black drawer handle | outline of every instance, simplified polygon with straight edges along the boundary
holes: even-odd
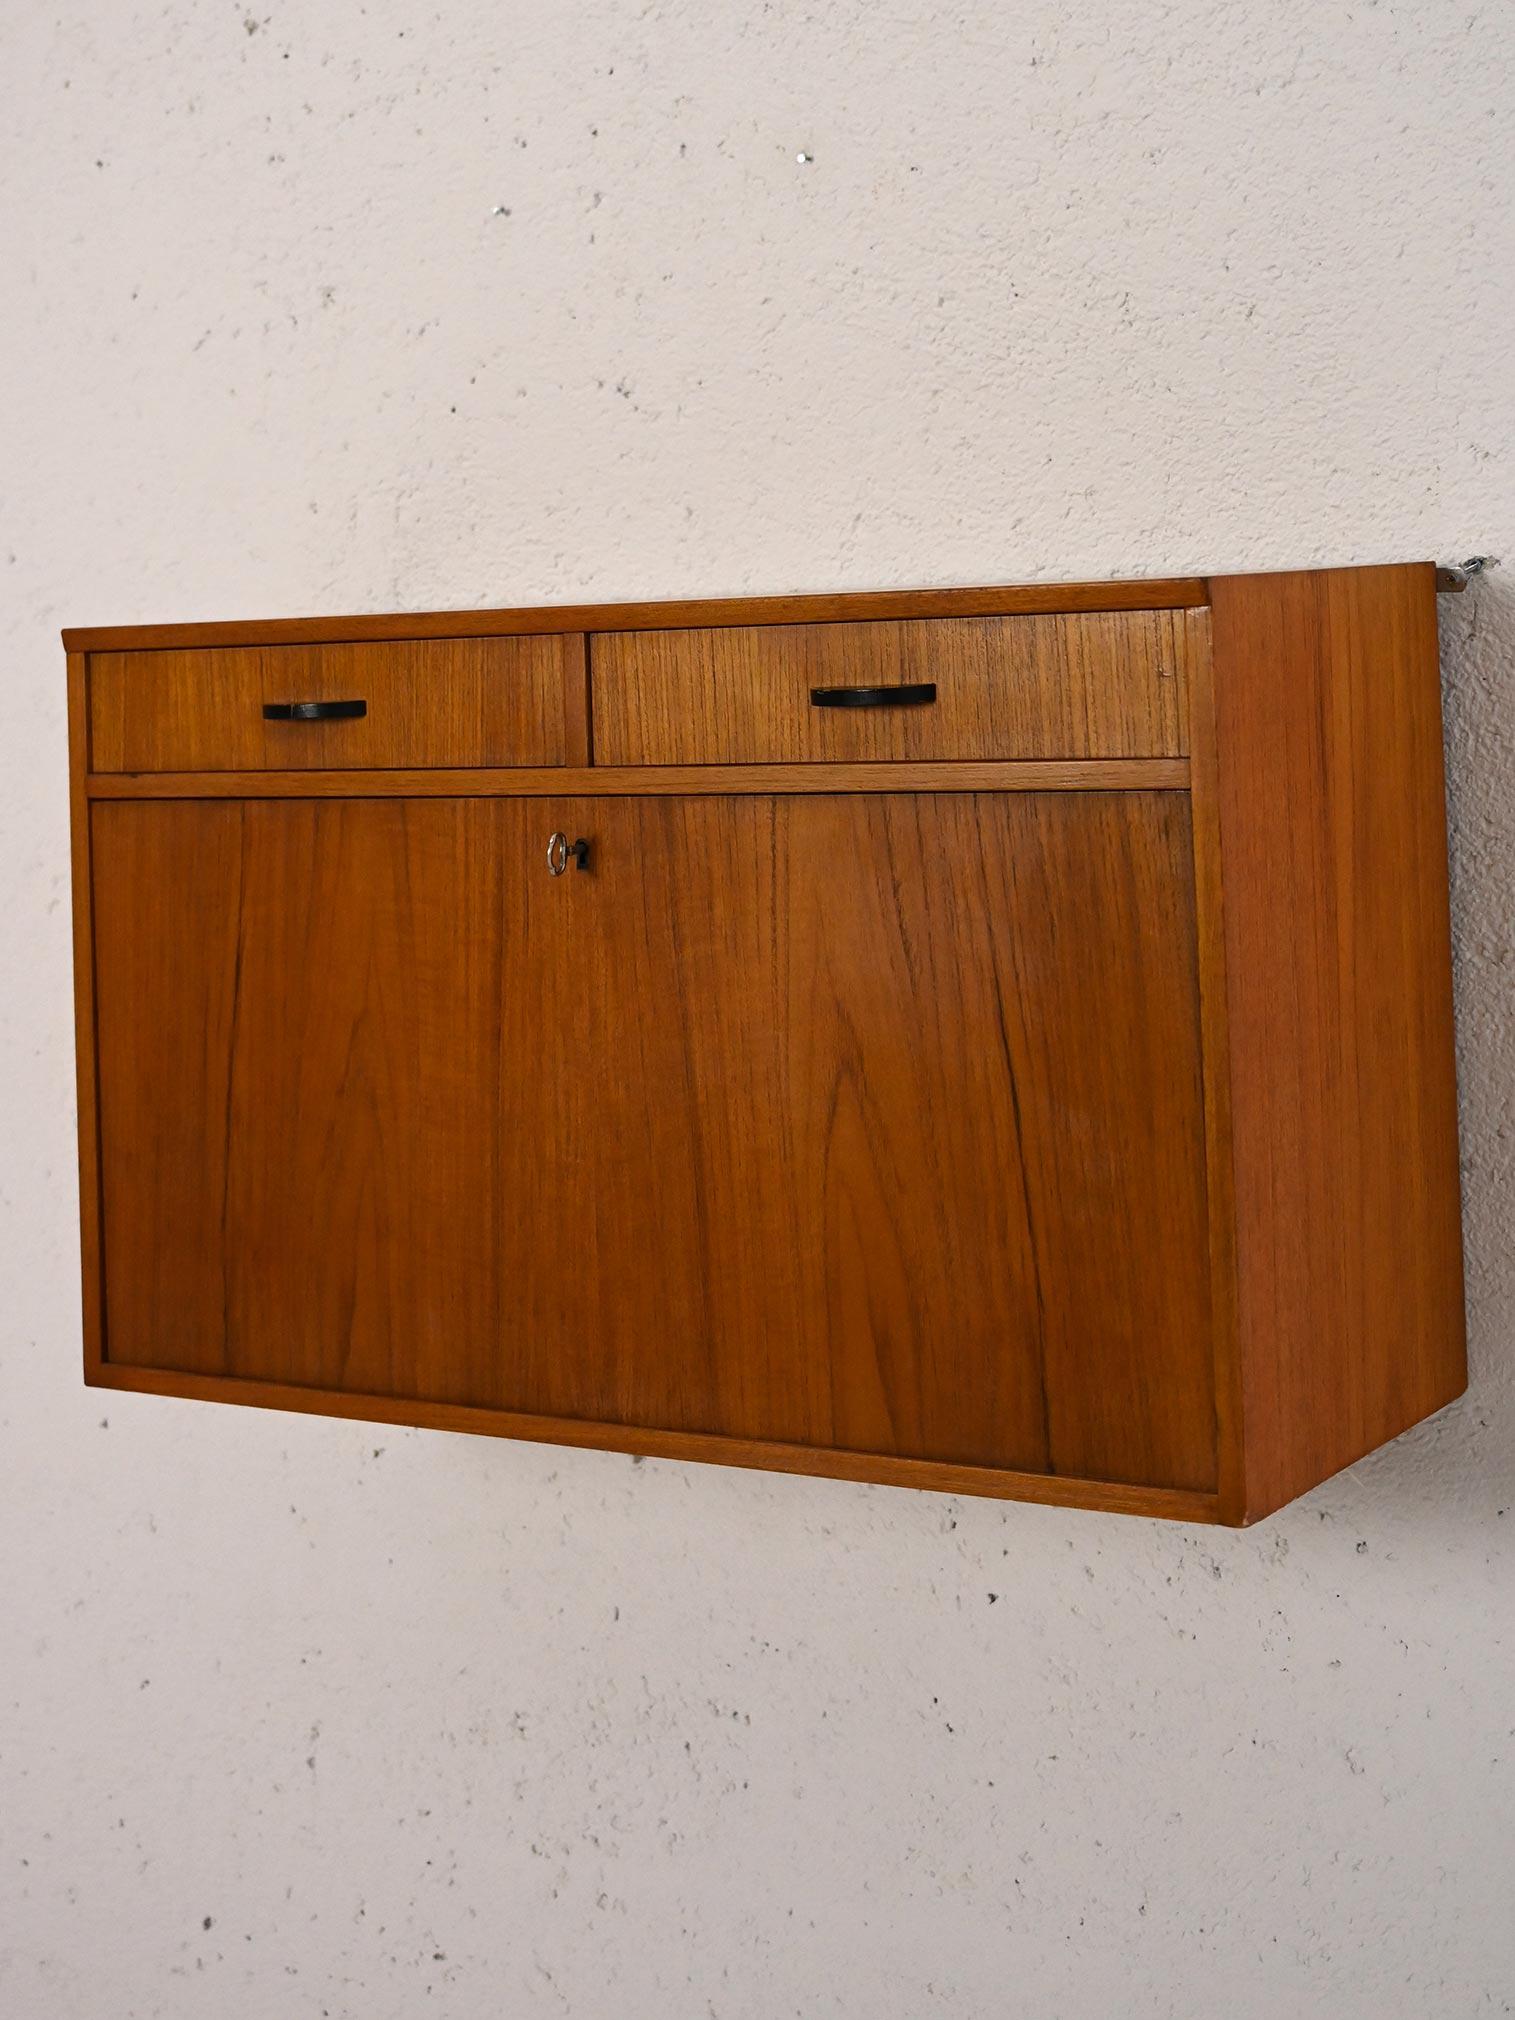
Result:
[[[896,706],[918,706],[933,703],[938,695],[934,681],[890,686],[856,686],[812,688],[811,703],[817,707],[838,708],[872,708]]]
[[[263,704],[264,719],[275,721],[313,721],[362,718],[368,713],[366,699],[315,701]]]

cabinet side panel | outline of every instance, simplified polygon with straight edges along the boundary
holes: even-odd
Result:
[[[85,654],[68,653],[67,671],[75,1024],[83,1346],[86,1380],[98,1372],[103,1356],[103,1321],[94,960],[90,817],[86,786],[89,769],[88,670]]]
[[[1433,570],[1411,566],[1215,579],[1212,592],[1217,768],[1235,1170],[1237,1312],[1243,1372],[1247,1516],[1265,1514],[1453,1399],[1466,1383],[1443,769]]]
[[[1223,1520],[1234,1523],[1244,1520],[1243,1410],[1236,1316],[1234,1169],[1230,1111],[1230,1049],[1228,1026],[1210,614],[1208,609],[1183,613],[1190,633],[1191,693],[1191,809],[1204,1097],[1206,1186],[1210,1271],[1210,1303],[1215,1373],[1219,1495]]]

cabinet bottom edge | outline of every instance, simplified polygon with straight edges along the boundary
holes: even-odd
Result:
[[[752,1469],[1207,1524],[1226,1522],[1219,1494],[1210,1490],[1118,1483],[967,1464],[691,1432],[520,1414],[476,1406],[325,1390],[240,1377],[169,1371],[107,1363],[85,1369],[87,1385],[171,1398],[222,1403],[623,1453],[635,1456],[739,1466]]]

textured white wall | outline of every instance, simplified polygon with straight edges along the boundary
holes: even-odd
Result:
[[[575,9],[367,0],[9,0],[0,23],[0,625],[0,1043],[0,2014],[7,2020],[412,2020],[1138,2016],[1406,2020],[1515,2011],[1515,1275],[1510,1246],[1515,1117],[1515,569],[1444,609],[1474,1386],[1460,1405],[1251,1534],[1227,1533],[87,1393],[79,1382],[61,623],[972,581],[1514,553],[1515,7],[1212,0],[958,0],[950,6],[599,0]]]

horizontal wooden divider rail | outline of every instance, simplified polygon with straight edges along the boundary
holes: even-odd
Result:
[[[1264,576],[68,631],[86,1380],[103,1386],[1183,1519],[1251,1522],[1452,1400],[1466,1383],[1434,570],[1419,565]]]

